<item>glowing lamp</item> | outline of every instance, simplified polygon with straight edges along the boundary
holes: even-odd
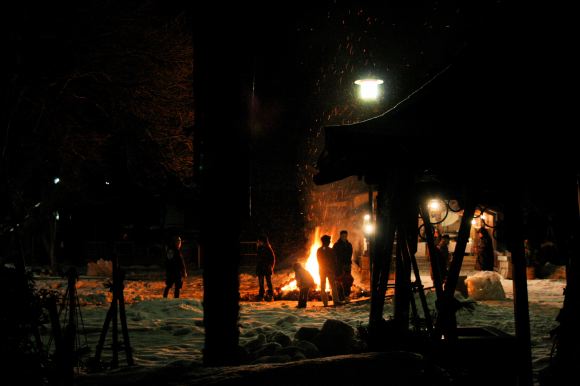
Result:
[[[364,224],[364,232],[368,235],[372,234],[374,232],[374,228],[373,224],[368,223],[370,224]]]
[[[380,93],[379,90],[379,85],[384,84],[383,80],[379,79],[360,79],[353,82],[360,87],[359,90],[359,95],[362,100],[369,101],[378,99]]]
[[[430,200],[428,204],[429,209],[433,210],[435,211],[440,210],[441,206],[439,200],[433,199],[434,200]]]

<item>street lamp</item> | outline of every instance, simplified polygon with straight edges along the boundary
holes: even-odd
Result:
[[[433,211],[438,211],[441,209],[441,205],[439,200],[435,199],[431,199],[428,203],[428,208]]]
[[[363,255],[370,257],[370,243],[375,229],[373,224],[371,220],[371,215],[367,213],[367,214],[364,215],[363,220],[364,218],[363,227],[363,231],[364,239],[363,237],[364,244],[364,248]]]
[[[385,82],[380,79],[367,78],[363,79],[360,79],[353,82],[359,86],[359,96],[362,100],[369,101],[377,100],[380,94],[379,86]]]
[[[365,214],[364,216],[363,231],[366,236],[371,236],[374,231],[374,226],[372,222],[371,223],[371,218],[370,214]]]

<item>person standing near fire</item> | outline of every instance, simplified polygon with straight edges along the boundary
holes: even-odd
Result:
[[[170,290],[174,285],[174,298],[179,298],[181,289],[183,285],[183,279],[188,276],[183,255],[181,251],[182,241],[179,236],[174,236],[170,245],[166,246],[165,253],[166,277],[166,286],[163,293],[163,298],[167,298]]]
[[[348,231],[344,230],[340,230],[340,239],[334,244],[332,248],[335,252],[337,261],[336,279],[339,299],[341,301],[348,301],[352,285],[354,280],[351,273],[353,249],[352,245],[348,239]]]
[[[268,289],[265,300],[273,300],[274,293],[273,292],[273,287],[271,279],[273,272],[276,260],[274,252],[270,244],[267,236],[263,235],[258,237],[257,242],[257,254],[256,275],[258,276],[259,292],[257,300],[260,301],[264,299],[265,291],[264,281],[265,279]]]
[[[333,304],[336,306],[342,304],[342,303],[339,299],[336,282],[336,275],[335,277],[337,262],[335,251],[330,246],[331,236],[327,235],[323,235],[321,238],[322,246],[317,251],[317,260],[319,269],[321,292],[321,296],[324,306],[328,307],[328,296],[326,292],[326,283],[327,277],[331,287]]]
[[[313,276],[299,263],[297,262],[293,264],[293,269],[295,273],[296,286],[299,288],[299,296],[297,308],[306,308],[307,306],[308,296],[310,289],[315,288],[316,286]]]

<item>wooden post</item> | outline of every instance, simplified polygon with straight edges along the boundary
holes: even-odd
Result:
[[[371,305],[369,321],[369,326],[371,329],[377,326],[383,319],[384,304],[388,281],[389,273],[392,257],[393,246],[395,237],[396,221],[394,214],[394,202],[397,187],[396,179],[388,180],[388,184],[383,183],[379,185],[378,189],[377,206],[377,224],[372,245],[372,251],[371,255],[372,261],[371,296]]]
[[[417,214],[416,207],[416,199],[414,175],[412,171],[405,168],[398,168],[396,178],[397,184],[396,189],[397,189],[393,204],[394,208],[393,213],[397,222],[396,265],[394,316],[397,327],[402,334],[407,334],[409,329],[409,305],[413,294],[411,286],[411,263],[409,244],[410,230],[415,230]],[[416,244],[416,237],[413,238]]]
[[[454,300],[454,294],[457,284],[471,228],[471,223],[475,209],[475,207],[468,198],[465,203],[456,245],[453,255],[453,259],[450,265],[443,296],[439,316],[436,322],[436,339],[440,339],[443,334],[447,340],[453,340],[457,339],[457,323],[454,309],[451,304]]]
[[[439,263],[439,251],[436,247],[434,243],[434,236],[429,217],[427,205],[424,201],[419,204],[419,212],[424,224],[425,230],[425,234],[427,241],[428,248],[430,257],[430,264],[432,269],[434,285],[436,290],[437,300],[441,300],[443,296],[442,280],[441,269]]]
[[[410,265],[405,263],[403,255],[403,249],[406,243],[404,232],[399,225],[396,237],[397,241],[396,246],[396,264],[395,268],[396,272],[395,283],[394,314],[394,319],[396,323],[396,327],[404,334],[408,332],[409,328],[409,305],[411,296]]]
[[[506,206],[505,221],[508,240],[508,247],[511,252],[513,268],[513,282],[514,304],[515,328],[519,354],[516,359],[517,369],[519,381],[518,385],[527,386],[533,386],[532,373],[531,336],[530,326],[527,284],[526,263],[524,254],[523,219],[521,211],[516,200],[510,200]]]
[[[367,250],[369,261],[370,280],[369,287],[373,288],[372,287],[373,258],[374,254],[372,248],[373,244],[372,241],[373,235],[367,233]],[[370,224],[373,221],[375,212],[373,192],[373,189],[371,185],[369,185],[368,198],[369,211],[370,219]],[[376,223],[375,225],[375,234],[376,232]]]
[[[433,336],[433,324],[430,313],[423,287],[420,277],[420,273],[415,256],[415,253],[410,246],[409,238],[405,238],[406,243],[403,249],[404,254],[410,263],[415,276],[415,281],[414,286],[418,292],[424,313],[427,330],[430,336]]]

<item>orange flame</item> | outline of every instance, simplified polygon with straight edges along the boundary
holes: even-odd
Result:
[[[319,290],[320,288],[320,280],[319,269],[317,259],[317,251],[322,245],[320,239],[320,227],[315,227],[315,232],[312,238],[309,255],[305,264],[303,264],[306,269],[312,276],[316,284],[316,289]],[[291,291],[297,289],[296,282],[294,279],[290,283],[281,288],[282,291]],[[326,287],[327,289],[331,287],[327,279]]]

